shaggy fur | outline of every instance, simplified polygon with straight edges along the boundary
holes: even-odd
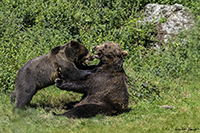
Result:
[[[76,65],[81,66],[84,61],[89,58],[91,58],[91,56],[88,50],[84,45],[74,41],[71,41],[71,42],[64,45],[58,46],[52,49],[49,54],[37,57],[29,61],[23,66],[20,68],[15,79],[15,89],[16,90],[11,93],[11,102],[14,102],[15,96],[16,98],[15,107],[20,108],[30,103],[30,102],[37,91],[41,89],[54,84],[56,78],[61,78],[71,80],[79,80],[84,79],[89,75],[95,72],[95,70],[79,70],[76,66]]]
[[[94,116],[98,114],[107,115],[113,115],[124,112],[128,107],[128,102],[129,96],[127,86],[127,77],[123,68],[123,61],[124,57],[128,54],[127,52],[122,50],[119,44],[112,42],[107,42],[95,47],[94,49],[97,53],[95,57],[100,59],[100,63],[95,67],[99,67],[99,71],[89,76],[86,80],[80,81],[67,81],[60,79],[56,79],[56,86],[61,89],[64,90],[76,92],[84,94],[82,100],[71,109],[66,112],[62,114],[53,114],[59,116],[64,116],[74,118],[86,118]]]

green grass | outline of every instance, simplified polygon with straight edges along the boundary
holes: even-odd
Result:
[[[200,123],[199,121],[200,117],[200,113],[199,111],[200,107],[199,103],[200,85],[199,79],[194,79],[196,78],[192,77],[185,80],[175,80],[169,84],[171,89],[161,94],[161,98],[156,99],[152,102],[139,101],[136,103],[132,100],[129,101],[129,105],[130,111],[119,115],[110,117],[106,116],[98,116],[87,119],[69,119],[65,117],[56,117],[52,115],[52,111],[59,113],[66,111],[60,108],[65,102],[74,100],[79,99],[80,95],[62,91],[58,89],[53,86],[42,90],[37,93],[32,100],[32,104],[38,104],[37,108],[28,107],[26,110],[13,109],[14,104],[10,104],[8,93],[7,95],[1,94],[0,99],[0,120],[0,132],[18,132],[23,133],[30,132],[28,133],[44,132],[48,132],[53,133],[57,132],[61,133],[68,132],[93,132],[98,133],[105,132],[116,132],[120,133],[129,132],[167,132],[171,133],[180,130],[184,131],[182,132],[193,130],[200,130]],[[175,107],[174,109],[164,109],[159,107],[162,105],[171,105]],[[51,105],[51,107],[39,107],[38,103],[42,103],[46,105]]]

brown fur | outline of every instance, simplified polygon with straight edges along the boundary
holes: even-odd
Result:
[[[77,118],[87,118],[98,114],[107,115],[112,115],[120,113],[124,111],[128,108],[128,102],[129,96],[127,86],[127,77],[123,69],[123,59],[128,53],[122,50],[119,44],[112,42],[107,42],[95,47],[94,50],[99,53],[94,56],[100,59],[100,63],[96,67],[100,67],[99,71],[89,76],[86,80],[82,81],[75,81],[71,82],[60,79],[56,79],[56,86],[63,90],[72,91],[84,94],[82,99],[79,103],[75,105],[75,107],[66,112],[62,114],[54,114],[56,115],[60,115],[68,117]]]
[[[82,62],[84,62],[87,58],[91,58],[91,55],[90,55],[88,50],[84,45],[74,41],[71,41],[71,42],[64,45],[58,46],[52,49],[49,54],[37,57],[29,61],[23,66],[20,68],[15,79],[15,89],[16,90],[11,93],[11,101],[13,102],[16,96],[16,100],[15,107],[19,108],[29,104],[36,92],[41,89],[54,84],[55,79],[60,77],[61,78],[68,80],[80,80],[85,78],[89,75],[93,73],[93,70],[79,70],[76,66],[76,65],[81,66]]]

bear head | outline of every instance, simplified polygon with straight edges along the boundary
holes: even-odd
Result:
[[[73,51],[75,55],[73,59],[75,60],[73,62],[77,65],[82,65],[82,63],[86,64],[87,66],[87,62],[85,61],[89,60],[92,61],[93,59],[93,58],[89,52],[89,50],[82,44],[78,42],[74,41],[70,41],[69,45],[72,49],[72,51]],[[66,54],[68,53],[69,55],[67,48],[66,50]]]
[[[100,64],[105,64],[116,65],[118,69],[119,68],[122,68],[123,61],[124,57],[128,55],[128,52],[121,49],[120,45],[114,42],[106,42],[101,45],[96,46],[94,47],[94,51],[95,51],[98,53],[94,55],[94,57],[100,59]]]
[[[74,62],[76,66],[79,66],[83,64],[81,63],[87,64],[87,61],[85,60],[91,60],[89,61],[93,60],[93,58],[89,52],[89,50],[82,44],[73,40],[68,43],[64,45],[58,46],[51,50],[51,55],[58,55],[59,52],[59,56],[64,59],[66,58],[69,61]]]

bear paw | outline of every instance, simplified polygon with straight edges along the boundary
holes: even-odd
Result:
[[[56,86],[58,86],[62,85],[63,81],[62,79],[58,78],[55,79]]]

